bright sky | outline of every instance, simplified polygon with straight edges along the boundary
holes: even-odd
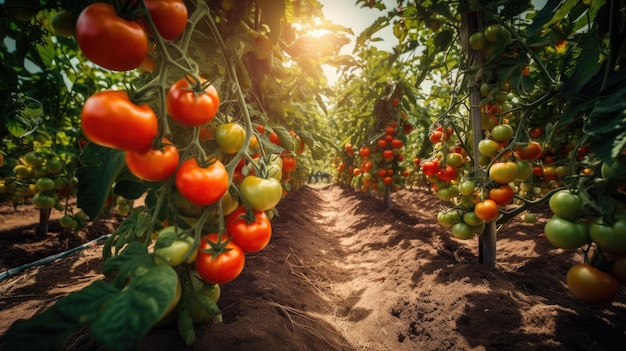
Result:
[[[319,0],[323,6],[322,10],[326,19],[336,24],[352,28],[355,36],[350,38],[351,42],[342,49],[341,54],[351,54],[356,37],[379,17],[385,15],[389,9],[394,8],[397,4],[397,0],[384,0],[387,10],[381,11],[377,9],[361,8],[355,5],[356,0]],[[391,25],[383,30],[379,31],[376,36],[386,39],[384,41],[378,42],[375,45],[382,50],[391,50],[394,44],[396,44]],[[331,86],[337,80],[336,68],[324,66],[324,70]]]

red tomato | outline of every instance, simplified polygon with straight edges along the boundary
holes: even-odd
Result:
[[[542,148],[540,144],[534,141],[530,141],[527,145],[521,146],[515,146],[515,150],[521,159],[530,161],[535,160],[539,158],[542,152]]]
[[[422,163],[422,172],[427,176],[435,175],[439,170],[438,163],[438,161],[434,160],[436,161],[427,161]]]
[[[184,31],[187,24],[188,16],[188,11],[182,0],[143,0],[159,33],[165,40],[174,40],[180,36]]]
[[[434,144],[441,142],[441,141],[443,137],[443,132],[441,131],[436,130],[432,132],[429,137],[429,141]]]
[[[283,164],[283,165],[282,169],[283,173],[289,173],[295,170],[296,168],[297,163],[295,157],[289,154],[282,154],[281,157]]]
[[[218,234],[207,234],[202,238],[195,262],[195,267],[198,274],[202,279],[210,283],[221,284],[227,283],[235,279],[242,272],[245,262],[245,258],[243,250],[232,241],[225,245],[224,251],[216,255],[205,251],[211,248],[209,241],[213,243],[218,243]],[[227,239],[223,237],[222,243]]]
[[[253,217],[247,217],[247,210],[244,206],[240,206],[226,218],[226,230],[232,241],[236,244],[245,252],[256,252],[262,250],[269,243],[272,233],[272,229],[270,221],[264,211],[253,211]]]
[[[272,143],[276,145],[281,145],[281,142],[279,137],[277,133],[273,131],[271,131],[269,135],[269,138]]]
[[[82,109],[81,120],[83,131],[86,137],[93,142],[99,145],[111,148],[136,151],[150,146],[158,131],[158,120],[153,110],[147,105],[138,106],[131,102],[126,92],[120,91],[104,91],[96,93],[87,99]]]
[[[383,178],[383,183],[389,185],[393,184],[393,178],[391,176],[387,176]]]
[[[205,167],[200,166],[195,158],[190,158],[182,163],[176,173],[175,180],[176,187],[180,193],[192,203],[202,206],[213,204],[220,200],[229,188],[229,176],[227,171],[221,161],[217,160]]]
[[[446,167],[444,168],[440,168],[438,172],[437,173],[437,177],[442,181],[450,181],[455,178],[456,178],[457,174],[457,171],[455,167],[451,165],[446,165]]]
[[[398,149],[402,148],[403,144],[403,142],[399,139],[394,138],[391,142],[391,146],[396,149]]]
[[[490,189],[489,192],[489,199],[493,200],[497,204],[501,206],[507,205],[513,200],[514,196],[514,191],[509,185],[505,184],[501,184],[499,187]]]
[[[390,150],[388,149],[383,151],[382,155],[385,160],[392,160],[394,157],[395,156],[393,150]]]
[[[187,126],[198,126],[210,122],[214,117],[218,110],[220,102],[219,96],[216,89],[212,84],[206,85],[206,81],[202,78],[202,82],[203,89],[196,92],[194,87],[190,87],[190,83],[186,78],[182,78],[172,85],[168,91],[166,99],[166,106],[168,114],[175,120],[180,123]]]
[[[128,169],[136,176],[141,179],[154,182],[163,181],[172,175],[175,171],[178,165],[179,159],[179,153],[177,147],[171,144],[168,139],[164,138],[162,141],[163,145],[159,150],[151,147],[142,150],[125,152],[125,159]]]
[[[388,142],[383,138],[379,138],[377,141],[377,145],[380,149],[384,149],[387,148],[388,144]]]
[[[359,151],[359,156],[363,158],[369,157],[370,155],[370,151],[369,147],[363,146]]]
[[[95,63],[107,69],[118,71],[127,71],[139,67],[145,59],[148,48],[148,39],[146,33],[138,23],[126,20],[118,16],[113,6],[98,2],[87,6],[78,17],[76,25],[76,37],[78,45],[85,56]]]

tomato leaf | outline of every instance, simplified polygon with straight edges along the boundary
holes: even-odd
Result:
[[[147,188],[142,184],[135,181],[127,180],[120,180],[115,183],[114,193],[123,197],[130,200],[134,200],[138,199],[145,193]]]
[[[105,262],[109,262],[107,259],[111,256],[111,249],[114,244],[115,246],[115,250],[114,254],[118,254],[126,244],[136,242],[143,242],[151,223],[151,213],[144,208],[139,208],[131,213],[127,219],[123,221],[119,228],[108,238],[104,245],[103,252]],[[108,274],[106,270],[104,274]]]
[[[97,218],[103,208],[112,186],[125,164],[123,152],[89,143],[83,150],[79,160],[86,166],[81,168],[77,169],[78,186],[77,199],[77,206],[85,211],[88,216],[93,219]]]

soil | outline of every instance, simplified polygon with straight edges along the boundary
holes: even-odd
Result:
[[[386,210],[384,200],[335,185],[303,187],[289,194],[277,207],[280,216],[273,218],[273,240],[263,251],[246,255],[246,268],[235,281],[223,285],[219,303],[224,319],[222,323],[196,326],[196,344],[185,348],[175,327],[155,329],[141,342],[140,350],[373,350],[621,350],[626,343],[626,295],[623,287],[617,301],[607,306],[589,306],[577,301],[568,292],[564,277],[569,267],[582,260],[582,252],[556,249],[540,234],[550,212],[546,209],[537,209],[539,223],[527,224],[516,218],[498,231],[496,267],[492,269],[478,262],[478,240],[461,241],[453,238],[448,230],[436,224],[436,215],[442,203],[424,189],[405,189],[392,194],[391,208]],[[11,276],[0,282],[0,334],[14,322],[41,312],[65,295],[101,278],[101,244],[96,244],[48,264],[37,266]],[[122,218],[110,217],[99,220],[77,234],[62,230],[54,216],[50,226],[50,234],[43,237],[37,235],[38,212],[25,206],[15,211],[10,207],[0,207],[0,272],[64,251],[110,233]],[[66,350],[105,350],[84,331],[80,331],[67,342]]]

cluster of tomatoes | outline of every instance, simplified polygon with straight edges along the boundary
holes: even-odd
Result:
[[[593,210],[594,206],[583,206],[586,201],[591,201],[576,191],[565,189],[557,192],[550,197],[549,206],[553,214],[544,227],[544,234],[551,244],[560,249],[569,250],[583,248],[585,253],[585,261],[574,265],[567,271],[567,283],[570,293],[582,302],[597,305],[611,303],[616,299],[620,291],[620,284],[626,284],[626,212],[623,202],[618,202],[610,216],[600,214]],[[604,163],[600,166],[600,181],[610,182],[618,177],[623,177],[624,163],[615,160],[612,164]]]
[[[60,219],[61,226],[68,229],[76,229],[85,224],[85,217],[81,210],[75,213],[65,202],[75,191],[75,180],[73,175],[69,174],[66,168],[67,163],[72,162],[70,156],[66,154],[60,155],[51,150],[49,144],[25,153],[15,163],[15,159],[10,159],[14,175],[3,178],[0,182],[0,198],[9,200],[15,205],[22,204],[25,198],[30,198],[34,206],[42,210],[49,210],[53,208],[64,212],[64,216]],[[4,161],[0,164],[1,168]]]
[[[405,179],[409,176],[410,172],[407,168],[403,166],[404,156],[402,152],[406,135],[404,129],[400,132],[400,128],[398,121],[393,120],[384,128],[384,134],[377,138],[373,144],[360,147],[356,156],[354,147],[349,143],[344,145],[345,152],[348,158],[351,161],[346,170],[346,161],[340,161],[337,165],[337,170],[339,174],[349,174],[347,182],[354,188],[363,192],[371,192],[377,194],[385,194],[388,185],[393,192],[405,184]]]
[[[145,184],[149,184],[146,205],[158,221],[153,225],[157,229],[152,236],[153,249],[152,254],[157,262],[175,267],[186,265],[194,277],[194,291],[202,290],[216,302],[219,295],[219,284],[229,283],[243,271],[246,253],[261,251],[270,241],[272,230],[270,219],[276,206],[284,195],[283,183],[296,168],[296,157],[304,151],[305,145],[299,135],[293,132],[281,137],[272,129],[261,124],[253,124],[249,116],[233,117],[220,111],[221,100],[216,87],[211,82],[191,72],[179,76],[165,90],[162,109],[154,106],[153,101],[141,102],[142,95],[112,90],[99,92],[87,98],[81,113],[82,130],[87,139],[97,145],[123,151],[127,170]],[[181,1],[145,0],[149,16],[136,18],[130,21],[118,16],[115,7],[101,3],[90,4],[78,17],[76,36],[81,49],[94,63],[109,69],[122,71],[138,68],[147,57],[148,37],[153,23],[162,39],[173,40],[181,35],[187,22],[187,12],[180,9]],[[125,38],[130,47],[118,47],[115,40],[109,41],[117,47],[97,46],[91,42],[92,36],[99,38],[98,43],[107,42],[101,38]],[[205,307],[205,313],[193,317],[195,322],[205,322],[217,316]],[[288,150],[280,146],[286,137],[294,147]],[[122,56],[125,65],[116,64]],[[104,26],[107,21],[116,26]],[[124,51],[124,55],[115,52],[119,49]]]

